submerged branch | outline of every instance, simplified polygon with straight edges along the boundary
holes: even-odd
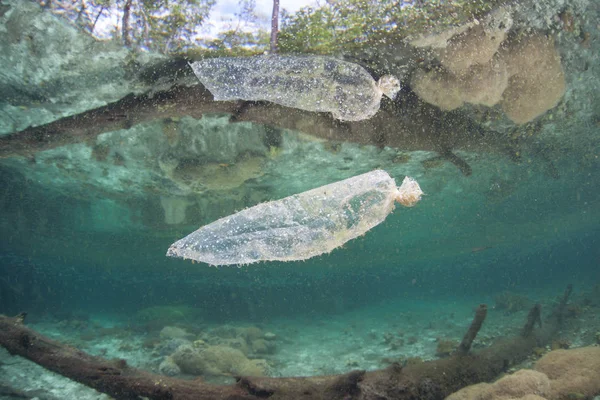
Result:
[[[541,311],[541,304],[535,304],[529,312],[526,323],[522,330],[521,335],[522,337],[527,338],[532,334],[535,324],[538,323],[539,327],[542,328]]]
[[[90,355],[75,348],[48,338],[26,327],[23,323],[21,318],[10,318],[0,315],[0,342],[12,355],[19,355],[32,361],[50,370],[118,399],[136,399],[142,396],[151,399],[204,399],[209,400],[222,399],[239,394],[239,399],[256,399],[256,396],[241,396],[241,390],[233,386],[206,385],[197,381],[190,381],[178,380],[145,372],[128,366],[125,360],[108,360]]]
[[[167,91],[154,94],[130,95],[108,105],[59,119],[53,122],[35,127],[30,127],[22,131],[0,137],[0,157],[19,155],[31,156],[37,152],[75,143],[94,141],[99,134],[130,128],[135,125],[157,119],[186,115],[201,117],[203,113],[233,112],[235,104],[213,102],[210,94],[202,85],[193,87],[177,87]],[[202,110],[199,114],[196,109]]]
[[[566,306],[568,302],[573,289],[572,284],[569,284],[566,289],[560,302],[555,313],[557,320],[558,325],[562,325],[564,317],[565,311]]]
[[[464,336],[458,348],[458,353],[464,355],[468,353],[474,340],[482,326],[483,323],[487,315],[487,305],[481,304],[477,309],[473,320],[468,330]]]
[[[353,122],[342,122],[333,118],[330,114],[304,111],[265,102],[214,101],[212,94],[203,86],[199,84],[192,86],[175,86],[166,91],[137,95],[131,94],[108,105],[56,120],[48,124],[27,128],[22,131],[0,136],[0,158],[18,155],[34,156],[36,152],[75,143],[92,142],[102,133],[131,128],[136,125],[162,119],[189,116],[197,119],[210,114],[231,114],[236,122],[246,122],[299,131],[327,140],[352,142],[383,147],[387,146],[408,151],[433,151],[443,154],[444,158],[458,166],[463,173],[470,174],[470,168],[466,162],[454,154],[452,150],[461,150],[509,153],[510,144],[505,138],[492,134],[484,134],[479,127],[458,113],[444,113],[432,106],[428,106],[409,96],[394,103],[384,103],[378,113],[371,119]]]

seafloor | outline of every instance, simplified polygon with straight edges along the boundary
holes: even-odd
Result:
[[[243,350],[252,358],[265,359],[268,365],[267,374],[273,376],[306,376],[335,374],[357,369],[376,369],[388,366],[394,362],[411,363],[448,356],[460,341],[472,319],[474,305],[480,302],[495,304],[474,344],[474,348],[482,348],[500,338],[518,334],[524,323],[532,298],[542,302],[542,306],[550,308],[557,299],[553,294],[541,291],[524,294],[505,292],[492,296],[463,297],[430,295],[417,298],[411,296],[391,302],[385,302],[325,316],[316,314],[301,317],[279,318],[262,322],[238,321],[223,324],[207,323],[200,319],[176,319],[169,323],[181,329],[148,328],[157,321],[139,322],[116,314],[75,314],[59,319],[55,317],[46,317],[29,325],[45,335],[93,354],[108,358],[124,358],[130,365],[159,373],[159,366],[166,356],[183,344],[201,340],[209,344],[226,344]],[[22,358],[12,357],[3,351],[0,358],[3,374],[2,383],[26,391],[33,391],[41,398],[104,399],[109,397],[44,369]],[[511,369],[528,368],[544,354],[553,349],[585,346],[599,341],[600,323],[598,312],[600,305],[600,290],[597,286],[595,291],[575,296],[570,306],[569,315],[564,328],[552,344],[532,354],[530,359]],[[207,377],[210,381],[222,383],[235,381],[230,373],[219,376]],[[262,339],[266,334],[270,348],[252,347],[253,340]]]

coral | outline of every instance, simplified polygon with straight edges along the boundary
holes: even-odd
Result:
[[[276,346],[274,341],[268,341],[264,339],[257,339],[251,342],[251,346],[253,353],[260,354],[271,354],[275,352]]]
[[[187,345],[179,347],[172,356],[175,363],[180,367],[182,371],[189,374],[218,376],[223,375],[246,376],[262,376],[266,374],[268,370],[268,366],[264,360],[257,359],[253,360],[248,359],[241,351],[225,346],[210,346],[204,349],[200,349]]]
[[[259,328],[255,326],[249,326],[247,327],[242,327],[237,329],[237,335],[242,337],[247,340],[245,341],[251,342],[254,340],[263,338],[265,336],[264,335],[263,331]]]
[[[445,110],[451,110],[462,106],[465,102],[490,106],[497,104],[502,99],[502,94],[508,84],[508,74],[504,62],[497,56],[500,45],[506,39],[506,34],[512,23],[509,13],[505,9],[501,8],[487,16],[485,21],[480,24],[471,24],[467,28],[459,30],[450,30],[456,33],[449,38],[443,33],[438,40],[426,42],[433,47],[437,47],[434,52],[439,60],[443,68],[436,68],[429,71],[417,70],[411,79],[411,86],[420,98]]]
[[[482,25],[478,25],[459,35],[454,36],[449,42],[446,48],[439,52],[438,58],[443,66],[449,71],[453,73],[460,73],[475,65],[483,65],[489,63],[497,52],[501,44],[504,40],[507,34],[502,30],[487,32]]]
[[[540,35],[532,35],[511,43],[502,54],[507,66],[510,77],[508,86],[504,93],[501,104],[504,111],[515,123],[520,124],[530,121],[557,105],[565,91],[566,87],[565,79],[559,55],[555,48],[553,39]]]
[[[185,339],[179,338],[170,339],[161,341],[151,336],[148,341],[148,346],[154,348],[158,351],[160,355],[164,356],[172,354],[179,346],[184,345],[189,345],[190,341]]]
[[[161,339],[191,339],[194,335],[181,328],[173,326],[165,326],[160,332]]]
[[[263,332],[263,330],[255,326],[234,327],[225,325],[212,330],[211,335],[204,337],[210,345],[217,346],[226,346],[241,351],[244,355],[253,354],[271,354],[275,352],[276,348],[276,335],[271,332]]]
[[[520,370],[509,376],[501,378],[492,385],[494,394],[491,398],[501,398],[502,396],[511,397],[522,397],[529,394],[540,395],[546,395],[550,390],[551,384],[547,376],[538,372],[530,370]]]
[[[463,105],[464,101],[462,98],[462,94],[452,75],[440,69],[436,69],[426,72],[418,69],[413,75],[411,81],[412,90],[423,100],[438,107],[443,110],[453,110]]]
[[[445,400],[507,400],[511,399],[532,400],[537,400],[544,399],[546,395],[550,393],[551,389],[551,382],[545,374],[531,370],[519,370],[513,374],[504,377],[492,384],[484,383],[469,386],[448,396]]]
[[[243,364],[235,371],[236,375],[249,376],[263,376],[267,375],[270,369],[268,362],[264,359],[253,359]]]
[[[177,375],[181,373],[181,369],[179,367],[174,361],[172,357],[168,356],[160,363],[159,368],[159,372],[164,375],[169,376],[173,376]]]
[[[199,193],[209,190],[228,190],[237,188],[243,185],[247,181],[262,176],[264,173],[263,169],[265,162],[265,158],[260,156],[244,155],[234,163],[208,163],[197,160],[180,160],[174,168],[175,162],[171,161],[167,166],[159,165],[165,174],[183,190]],[[164,159],[161,164],[166,164]]]
[[[211,340],[211,344],[216,345],[225,346],[241,351],[246,356],[249,352],[249,348],[250,348],[249,344],[244,337],[238,337],[234,338],[214,338],[214,340]]]
[[[476,20],[472,20],[458,26],[454,25],[438,33],[431,34],[429,33],[410,40],[410,45],[419,48],[431,48],[436,50],[440,56],[452,53],[453,56],[460,56],[460,53],[468,52],[472,51],[456,43],[456,38],[466,35],[469,31],[473,32],[482,33],[488,36],[484,39],[470,38],[468,39],[481,42],[487,40],[487,45],[490,49],[494,49],[494,44],[500,37],[503,40],[506,34],[513,25],[513,20],[509,9],[505,7],[498,7],[493,11],[486,15],[482,21]],[[489,61],[493,55],[493,53],[486,59],[482,53],[476,57],[484,62]],[[462,61],[467,63],[465,68],[473,63],[466,61]],[[450,51],[443,51],[449,47]],[[495,46],[496,51],[499,47]]]
[[[184,373],[196,375],[201,375],[205,370],[203,361],[201,355],[201,351],[195,348],[191,345],[180,345],[176,350],[171,356],[172,359]]]
[[[495,17],[489,17],[489,22],[479,25],[472,25],[467,29],[461,30],[449,39],[445,35],[441,42],[432,41],[424,42],[433,47],[441,66],[426,71],[422,69],[416,70],[411,78],[411,88],[421,99],[444,110],[452,110],[468,103],[490,107],[500,103],[505,113],[514,123],[521,124],[530,121],[557,105],[565,91],[566,84],[559,55],[555,48],[553,39],[540,34],[519,37],[515,40],[505,40],[512,21],[506,12],[501,12]]]
[[[508,73],[503,61],[499,59],[492,59],[489,63],[472,66],[465,75],[459,75],[461,88],[465,102],[473,104],[479,104],[491,107],[496,104],[502,99],[502,95],[508,84]]]
[[[260,353],[264,354],[269,352],[269,347],[268,349],[267,342],[263,339],[258,339],[253,341],[251,346],[254,353]]]
[[[558,350],[550,352],[540,359],[535,366],[535,370],[546,374],[551,380],[551,393],[550,398],[555,399],[580,398],[591,398],[596,395],[600,394],[600,354],[600,347],[594,346],[565,350]]]
[[[415,72],[411,81],[411,87],[419,97],[429,103],[437,106],[443,110],[452,110],[461,106],[465,103],[477,104],[492,106],[501,101],[503,93],[508,86],[509,76],[504,62],[497,57],[487,63],[474,65],[459,73],[452,73],[446,70],[439,68],[426,72],[422,70]]]
[[[514,399],[529,400],[550,399],[554,400],[583,398],[588,399],[600,393],[600,347],[588,347],[566,350],[558,350],[547,353],[535,364],[535,370],[520,370],[511,375],[505,376],[492,384],[482,383],[466,387],[448,396],[446,400],[503,400]]]

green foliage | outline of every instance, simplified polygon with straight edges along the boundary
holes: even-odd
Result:
[[[261,30],[254,32],[248,32],[232,30],[219,33],[216,39],[200,41],[200,47],[187,52],[191,58],[227,56],[247,56],[261,54],[269,49],[269,34],[266,30]]]
[[[194,59],[206,57],[235,56],[248,56],[261,54],[269,49],[269,32],[260,26],[261,18],[256,12],[256,0],[238,0],[238,5],[241,10],[233,15],[238,19],[229,22],[229,29],[218,33],[216,38],[212,39],[198,40],[198,46],[185,54]]]
[[[294,15],[282,14],[282,27],[279,38],[279,46],[282,52],[307,53],[317,53],[324,54],[359,49],[390,40],[399,40],[408,36],[441,29],[461,23],[490,11],[499,2],[495,0],[483,2],[479,0],[452,1],[446,0],[432,0],[408,3],[391,0],[338,0],[317,8],[305,7]]]
[[[53,0],[52,2],[40,1],[43,6],[49,10],[69,19],[88,32],[97,33],[97,27],[103,23],[112,25],[111,38],[116,39],[122,39],[125,44],[134,48],[145,48],[163,53],[171,53],[195,46],[198,30],[206,20],[217,0],[62,0]]]
[[[142,0],[132,12],[137,28],[133,32],[139,44],[163,53],[176,52],[193,45],[195,37],[198,33],[198,28],[203,24],[216,0]]]
[[[113,36],[122,39],[133,48],[145,48],[163,53],[191,54],[192,58],[222,56],[244,56],[262,53],[269,50],[269,21],[261,21],[255,10],[256,0],[238,0],[239,11],[228,28],[212,39],[198,39],[198,29],[205,23],[217,0],[54,0],[51,7],[62,15],[67,15],[92,33],[99,16],[110,16],[120,20],[113,32]],[[413,0],[409,2],[394,0],[338,0],[324,2],[324,6],[303,8],[293,15],[282,9],[278,46],[280,53],[299,53],[330,54],[338,52],[350,53],[388,41],[398,41],[408,36],[440,30],[480,16],[499,4],[501,0]],[[123,13],[126,8],[130,13]]]

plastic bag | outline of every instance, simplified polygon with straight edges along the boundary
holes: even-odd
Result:
[[[263,100],[303,110],[321,112],[331,112],[334,118],[352,121],[370,118],[378,111],[382,94],[393,99],[400,88],[399,80],[391,75],[385,75],[377,83],[361,65],[323,56],[270,56],[241,57],[237,58],[230,57],[207,59],[190,64],[196,76],[213,95],[215,101],[240,100],[258,101]]]
[[[361,235],[382,222],[393,209],[395,200],[406,206],[411,206],[420,200],[422,192],[417,182],[406,176],[401,187],[397,188],[394,180],[383,169],[374,171],[271,202],[262,203],[204,226],[182,239],[172,244],[167,252],[167,256],[179,257],[217,265],[246,264],[262,261],[287,261],[307,259],[328,252]]]

